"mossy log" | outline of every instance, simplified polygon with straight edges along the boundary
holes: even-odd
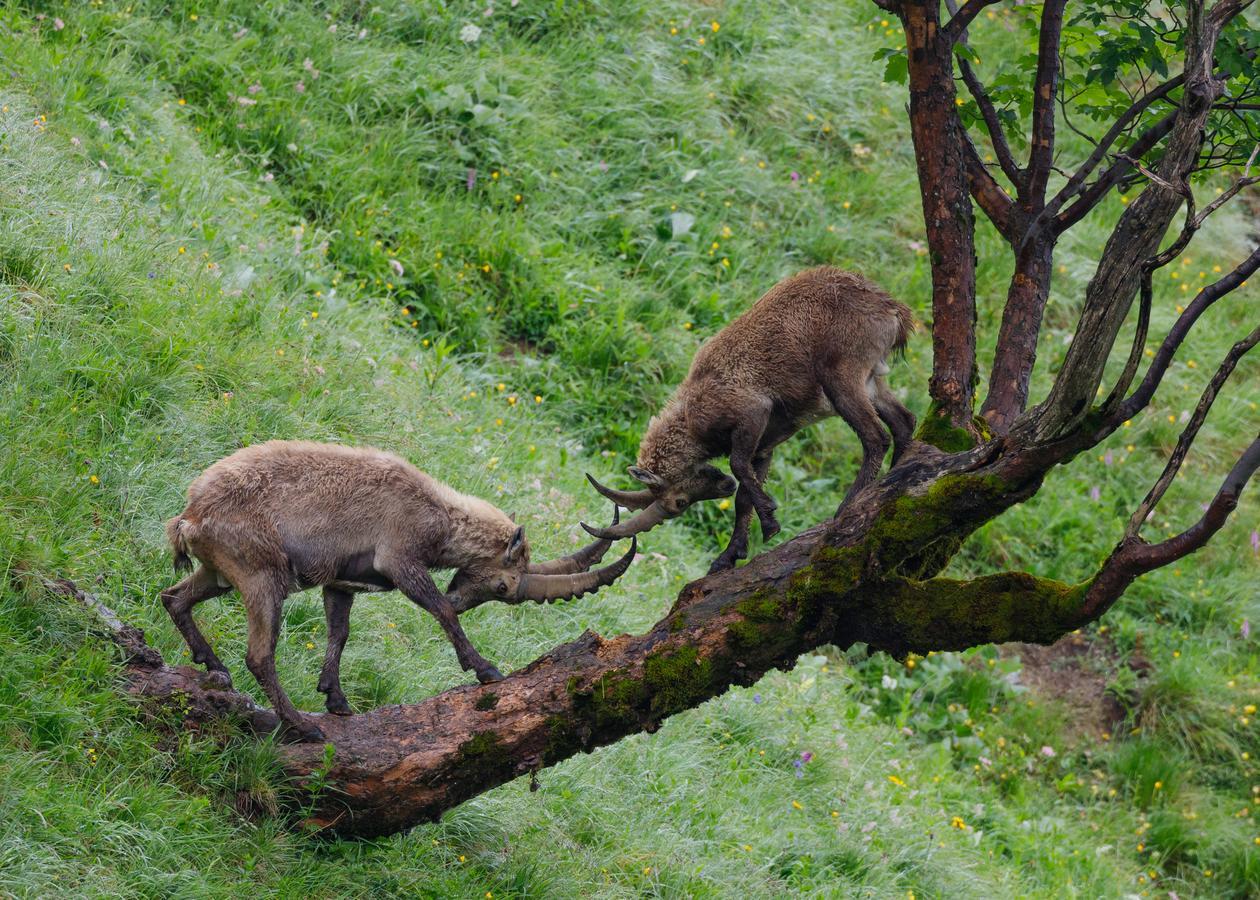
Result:
[[[606,638],[588,632],[495,684],[457,687],[420,703],[379,708],[350,717],[322,716],[319,722],[333,750],[319,744],[284,744],[278,749],[286,769],[313,799],[304,812],[310,825],[343,836],[382,836],[440,816],[444,811],[492,787],[636,732],[653,730],[670,715],[693,707],[735,685],[749,685],[773,668],[790,668],[800,654],[829,643],[845,647],[859,641],[898,654],[965,647],[992,641],[1050,642],[1081,624],[1083,589],[1015,572],[963,581],[933,578],[971,530],[1029,495],[1037,485],[1007,482],[1001,463],[984,465],[985,449],[946,457],[920,444],[920,453],[856,499],[841,518],[809,530],[740,567],[686,585],[668,614],[645,634]],[[196,719],[233,714],[261,733],[275,728],[275,718],[246,695],[217,688],[198,669],[166,666],[134,631],[109,628],[126,652],[130,691]],[[63,592],[91,598],[64,585]]]

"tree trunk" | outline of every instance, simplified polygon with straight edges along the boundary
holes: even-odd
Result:
[[[952,43],[941,31],[938,2],[906,2],[902,14],[907,40],[911,130],[919,176],[924,219],[932,269],[932,303],[933,371],[928,388],[934,406],[926,424],[944,425],[973,435],[972,404],[976,378],[974,218],[964,148],[966,140],[955,106]]]

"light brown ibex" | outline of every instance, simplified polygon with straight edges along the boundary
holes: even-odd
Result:
[[[727,569],[746,556],[751,513],[756,510],[765,540],[777,533],[776,504],[763,487],[774,448],[805,426],[837,414],[857,433],[863,448],[863,462],[845,500],[874,480],[890,442],[880,420],[891,430],[894,464],[912,440],[916,418],[890,391],[886,381],[888,356],[902,349],[915,326],[911,310],[859,275],[826,266],[807,270],[776,284],[747,311],[699,347],[687,376],[660,413],[652,419],[641,442],[636,465],[627,471],[647,488],[633,491],[612,490],[587,476],[598,491],[621,505],[641,512],[617,526],[601,529],[582,526],[596,537],[617,538],[635,535],[679,514],[696,501],[726,497],[737,490],[734,532],[729,544],[713,563],[709,572]],[[707,461],[728,455],[733,479]]]
[[[193,556],[202,563],[194,573],[161,594],[163,603],[190,647],[194,659],[228,686],[231,678],[190,615],[195,604],[237,588],[248,618],[247,664],[284,724],[304,740],[322,740],[320,729],[298,713],[278,682],[274,659],[283,601],[292,592],[322,585],[329,642],[319,684],[332,714],[352,713],[340,685],[339,666],[355,592],[398,590],[437,619],[455,649],[460,665],[485,683],[503,676],[473,648],[458,622],[458,613],[492,599],[512,603],[577,597],[611,583],[628,568],[636,548],[605,569],[586,571],[606,553],[611,541],[604,538],[568,557],[532,565],[523,529],[490,503],[455,491],[393,454],[375,449],[306,442],[272,441],[242,449],[212,465],[189,486],[186,509],[166,524],[177,570],[190,567]],[[429,574],[431,569],[456,569],[446,594],[438,589]]]

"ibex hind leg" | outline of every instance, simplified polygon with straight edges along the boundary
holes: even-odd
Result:
[[[289,733],[304,741],[315,742],[324,740],[323,732],[300,714],[280,685],[275,665],[275,653],[280,627],[282,606],[287,592],[284,585],[286,573],[277,573],[275,577],[260,574],[241,584],[240,588],[248,619],[248,646],[246,658],[247,666],[271,702],[276,713]]]
[[[888,427],[892,433],[893,443],[892,465],[896,465],[912,441],[916,422],[915,416],[894,396],[883,376],[875,376],[874,381],[874,392],[873,403],[879,417]]]
[[[217,573],[203,566],[174,586],[162,592],[161,597],[163,604],[188,645],[194,662],[203,665],[224,688],[231,688],[231,678],[226,667],[215,653],[193,619],[192,610],[199,603],[224,594],[231,590],[230,586],[223,586]]]
[[[348,637],[349,619],[354,597],[352,593],[326,586],[323,590],[323,598],[327,628],[327,650],[317,689],[326,695],[326,707],[331,714],[349,716],[353,712],[347,701],[340,682],[340,660]]]

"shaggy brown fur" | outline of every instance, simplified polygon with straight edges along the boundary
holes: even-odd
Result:
[[[629,563],[628,557],[600,572],[580,571],[603,555],[607,543],[582,550],[582,564],[564,567],[565,559],[531,569],[529,548],[522,529],[493,505],[449,488],[396,455],[375,449],[303,442],[273,441],[243,449],[212,465],[190,485],[186,510],[166,524],[177,568],[188,567],[195,556],[202,567],[162,595],[162,601],[188,643],[194,660],[230,683],[226,670],[192,619],[191,610],[197,603],[236,588],[242,596],[249,622],[247,664],[286,725],[305,739],[322,740],[318,727],[302,719],[277,682],[274,660],[282,603],[289,593],[322,584],[328,628],[328,647],[319,685],[331,713],[350,714],[339,680],[339,661],[348,633],[348,619],[355,592],[398,589],[437,618],[455,648],[461,666],[486,682],[503,676],[470,645],[456,614],[489,598],[515,602],[575,596],[611,582]],[[434,585],[429,569],[456,569],[448,597]]]
[[[736,483],[707,462],[727,455],[738,486],[735,529],[730,543],[710,571],[727,568],[746,555],[749,520],[755,509],[767,540],[780,529],[774,514],[776,504],[762,488],[774,448],[805,426],[832,415],[840,415],[860,437],[864,453],[863,463],[845,499],[874,480],[890,442],[880,420],[891,430],[895,462],[910,444],[915,418],[892,394],[885,380],[889,355],[902,350],[915,326],[912,312],[862,276],[827,266],[807,270],[774,286],[754,306],[706,342],[697,352],[688,375],[661,412],[650,423],[630,473],[649,488],[642,492],[606,492],[623,503],[650,507],[616,529],[592,530],[595,534],[624,536],[681,513],[691,502],[730,495]]]

